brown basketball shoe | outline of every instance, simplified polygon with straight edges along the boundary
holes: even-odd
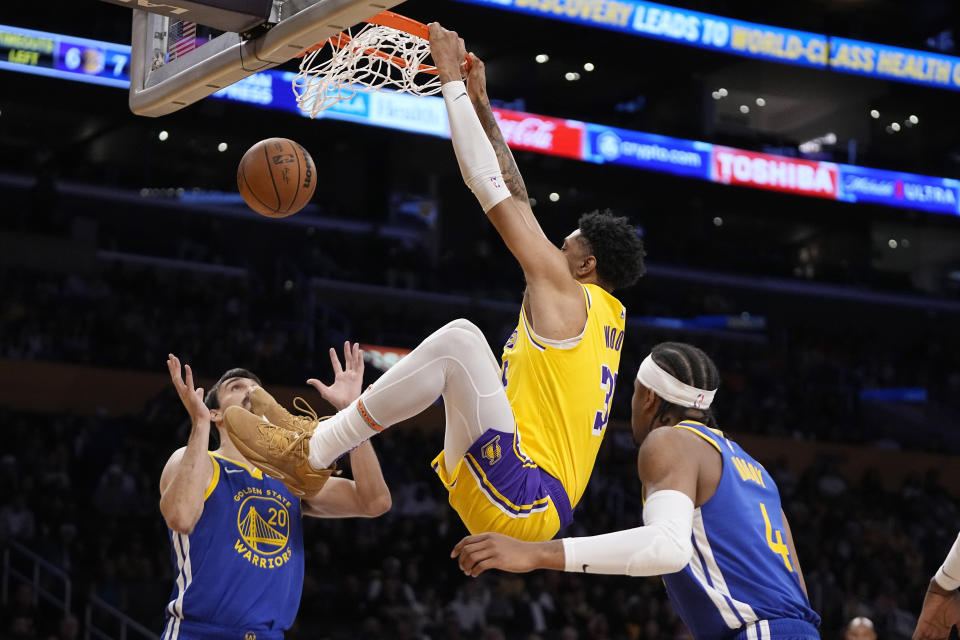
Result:
[[[264,417],[260,417],[238,406],[230,406],[224,412],[224,422],[229,436],[242,455],[268,475],[284,482],[293,493],[300,496],[316,495],[334,472],[334,467],[320,470],[313,469],[309,461],[309,446],[311,437],[318,420],[308,421],[302,418],[288,414],[293,420],[279,420],[280,425],[275,424]]]
[[[293,415],[277,401],[263,387],[257,386],[251,389],[248,395],[251,406],[251,412],[257,415],[265,417],[267,421],[275,425],[296,430],[301,429],[309,430],[311,434],[321,420],[311,406],[302,397],[295,397],[293,403],[295,408],[305,415]]]

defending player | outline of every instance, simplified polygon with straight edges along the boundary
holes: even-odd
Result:
[[[163,640],[250,639],[279,640],[292,624],[299,605],[304,572],[301,516],[328,517],[375,517],[390,509],[391,498],[372,447],[368,442],[350,454],[354,480],[331,477],[320,492],[300,499],[279,482],[266,476],[248,462],[225,435],[223,413],[233,407],[248,406],[279,419],[278,412],[286,413],[259,385],[258,377],[243,369],[230,369],[204,397],[202,389],[195,389],[189,364],[183,381],[179,360],[171,353],[167,363],[171,378],[193,424],[187,446],[173,452],[162,473],[160,509],[169,528],[176,581],[167,611]],[[345,406],[358,396],[362,383],[363,361],[358,345],[345,345],[345,372],[331,348],[336,378],[331,387],[310,381],[333,406]],[[217,451],[207,451],[211,420],[219,430],[221,446]]]
[[[465,49],[456,34],[432,24],[431,45],[449,115],[454,149],[465,181],[523,269],[527,284],[517,327],[504,348],[501,368],[479,329],[465,320],[454,321],[434,333],[371,386],[354,405],[318,425],[308,440],[282,424],[266,424],[239,408],[226,414],[229,433],[247,458],[292,486],[302,485],[313,470],[322,470],[347,451],[394,424],[418,414],[443,395],[446,412],[445,446],[432,465],[449,491],[449,500],[471,532],[500,531],[526,540],[547,540],[572,520],[572,511],[588,482],[603,435],[616,382],[625,321],[625,308],[610,292],[633,283],[644,273],[642,242],[626,219],[598,213],[581,216],[579,228],[568,236],[559,250],[546,238],[533,215],[509,151],[500,155],[517,197],[506,188],[496,154],[468,98],[459,67]]]
[[[684,343],[663,343],[655,347],[639,368],[632,404],[632,430],[639,446],[638,471],[644,490],[643,527],[596,536],[529,543],[490,533],[466,537],[451,552],[467,575],[476,576],[490,569],[523,572],[541,568],[575,572],[645,576],[662,575],[672,604],[697,640],[818,639],[819,616],[810,608],[791,533],[772,476],[737,444],[717,428],[710,409],[719,381],[718,370],[702,350]]]
[[[929,583],[918,622],[912,640],[944,640],[948,637],[953,626],[960,626],[960,594],[957,590],[960,585],[960,536],[958,536],[941,567]]]

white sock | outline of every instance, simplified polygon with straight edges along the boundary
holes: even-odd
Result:
[[[327,468],[340,457],[358,446],[377,433],[378,431],[370,427],[360,412],[358,406],[359,398],[345,409],[328,419],[320,422],[311,437],[309,449],[309,459],[311,466],[318,470]]]
[[[448,421],[445,448],[448,464],[455,464],[473,441],[490,428],[512,433],[515,428],[513,413],[503,389],[497,362],[480,330],[466,320],[455,320],[435,332],[393,366],[348,407],[329,419],[319,423],[310,441],[310,464],[317,469],[327,468],[338,458],[381,431],[418,414],[443,396],[448,417],[453,413],[458,418]]]

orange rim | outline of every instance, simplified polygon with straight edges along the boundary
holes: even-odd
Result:
[[[425,40],[429,40],[429,28],[424,24],[391,11],[383,11],[369,18],[365,22],[395,29],[415,36]],[[302,57],[312,52],[320,49],[329,42],[331,46],[340,49],[344,48],[352,39],[342,32],[301,52],[297,57]],[[363,52],[368,55],[375,55],[383,59],[388,60],[401,67],[406,67],[407,63],[402,59],[372,47]],[[438,72],[435,66],[420,64],[418,71],[437,76]]]
[[[310,52],[322,48],[328,41],[332,47],[339,49],[345,48],[352,40],[349,36],[341,32],[305,51],[300,57]],[[404,67],[408,66],[407,62],[401,58],[397,57],[375,48],[369,48],[363,51],[365,55],[373,55],[389,61],[400,67]],[[439,75],[435,66],[419,64],[418,72],[434,75]]]
[[[397,29],[418,37],[425,40],[429,40],[429,28],[424,24],[420,22],[390,11],[384,11],[366,20],[366,22]]]

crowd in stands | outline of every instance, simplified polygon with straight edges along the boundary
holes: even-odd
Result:
[[[447,553],[465,532],[427,463],[440,445],[440,436],[411,426],[377,439],[375,445],[394,498],[390,513],[374,520],[308,520],[306,528],[306,578],[299,616],[290,638],[465,640],[606,639],[678,639],[690,637],[670,607],[660,580],[541,572],[519,575],[492,572],[478,579],[467,579]],[[185,441],[187,425],[175,394],[167,391],[140,416],[128,418],[53,416],[1,411],[8,450],[0,458],[0,481],[7,489],[0,498],[0,538],[18,540],[73,576],[76,603],[91,593],[157,631],[174,579],[166,530],[158,508],[157,478],[168,453]],[[845,477],[825,459],[796,474],[782,460],[762,460],[780,485],[784,507],[790,519],[812,604],[822,614],[824,638],[839,638],[845,622],[855,616],[872,617],[882,638],[909,638],[926,584],[955,536],[960,517],[960,502],[943,489],[935,475],[909,478],[898,491],[884,491],[876,468],[860,478]],[[595,534],[639,525],[641,509],[634,451],[628,432],[615,429],[606,439],[596,471],[567,535]],[[0,637],[70,640],[77,621],[33,602],[29,590],[14,588],[0,619]]]
[[[461,314],[480,325],[496,354],[515,326],[518,302],[487,308],[466,304],[454,309],[437,307],[401,290],[397,303],[379,302],[375,295],[346,300],[300,280],[273,281],[261,276],[208,273],[116,262],[98,272],[61,274],[24,269],[0,269],[6,286],[0,308],[4,339],[0,344],[0,357],[73,363],[160,372],[167,353],[173,350],[204,376],[212,377],[240,363],[276,383],[300,384],[308,377],[328,374],[327,347],[349,340],[411,349],[435,329]],[[694,342],[713,356],[722,371],[725,416],[739,431],[849,442],[884,440],[894,447],[940,451],[960,448],[945,432],[923,432],[919,439],[909,422],[943,422],[933,418],[926,406],[954,412],[960,407],[960,375],[952,364],[958,338],[944,333],[938,341],[929,341],[922,324],[905,331],[901,326],[864,328],[855,318],[858,313],[875,313],[866,305],[832,327],[811,326],[782,314],[769,319],[765,330],[749,332],[735,330],[689,333],[628,323],[620,374],[627,381],[656,341],[678,340]],[[864,389],[922,387],[930,395],[920,414],[904,416],[879,409],[859,397]],[[699,309],[687,301],[688,315],[734,311],[736,302],[704,287]],[[628,301],[629,320],[666,309],[654,290],[652,303],[639,298]],[[618,384],[614,411],[628,412],[631,384]]]
[[[115,232],[104,222],[97,243],[101,252],[166,258],[176,267],[105,257],[82,269],[1,266],[0,358],[59,362],[162,373],[166,354],[173,350],[208,379],[233,366],[246,366],[270,383],[301,384],[309,376],[330,379],[327,347],[349,340],[409,348],[458,314],[478,322],[496,354],[516,324],[521,275],[512,261],[488,259],[494,248],[482,238],[461,252],[440,252],[425,269],[423,246],[346,233],[284,228],[301,237],[288,255],[258,253],[256,233],[239,246],[219,235],[212,217],[170,245],[163,237]],[[612,415],[627,418],[634,373],[653,343],[670,340],[692,341],[713,356],[723,373],[717,411],[720,424],[734,432],[928,451],[960,452],[960,444],[930,416],[958,410],[960,379],[953,361],[958,339],[944,330],[930,341],[928,318],[918,316],[901,325],[883,319],[885,308],[845,306],[827,323],[792,316],[781,307],[704,284],[676,285],[649,280],[624,295],[630,318]],[[382,437],[375,443],[395,499],[392,512],[376,520],[310,521],[306,528],[307,569],[300,615],[290,638],[460,640],[577,640],[687,638],[658,580],[542,573],[517,576],[495,573],[476,580],[466,579],[446,554],[465,532],[427,464],[440,445],[440,435],[412,429]],[[78,603],[91,593],[159,632],[173,578],[166,529],[159,514],[157,484],[166,455],[187,440],[183,409],[170,389],[134,417],[39,415],[0,409],[5,440],[0,465],[0,540],[18,540],[74,577]],[[826,458],[797,474],[781,460],[762,460],[780,484],[813,605],[822,614],[824,637],[839,637],[845,622],[856,615],[873,618],[881,638],[909,638],[926,583],[957,533],[960,503],[933,476],[910,478],[896,492],[882,488],[877,470],[848,478]],[[612,430],[569,534],[590,534],[637,526],[641,510],[633,447],[627,432]],[[0,637],[73,640],[80,623],[35,601],[30,591],[13,587],[0,617]],[[737,315],[744,310],[768,317],[764,330],[673,331],[636,322],[643,316]],[[862,390],[893,387],[924,387],[931,399],[911,413],[863,401]],[[406,290],[390,303],[367,298],[343,300],[309,281],[313,277]],[[470,295],[454,315],[414,290]]]

